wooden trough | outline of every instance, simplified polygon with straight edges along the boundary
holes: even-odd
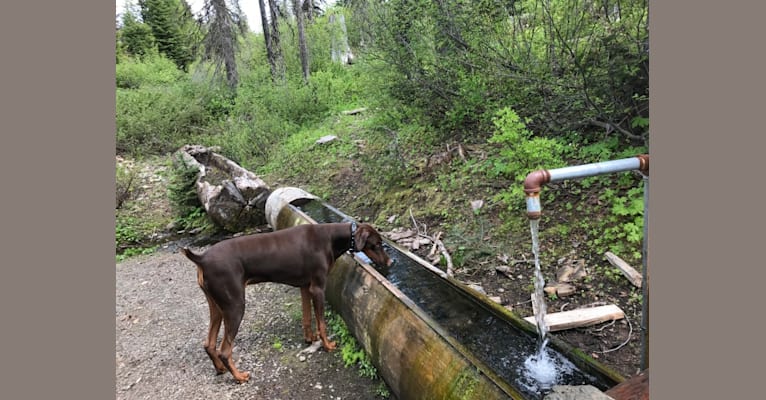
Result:
[[[447,329],[375,268],[364,260],[362,256],[345,254],[338,259],[329,276],[326,291],[326,298],[330,305],[344,320],[348,327],[371,358],[380,375],[398,399],[543,399],[543,393],[530,393],[529,388],[520,387],[517,382],[510,382],[490,367],[465,344],[457,339],[454,330]],[[427,271],[466,298],[476,307],[502,320],[504,324],[513,326],[524,336],[537,337],[535,326],[440,271],[411,253],[386,240],[386,244],[390,249],[413,259]],[[594,377],[593,385],[604,391],[625,380],[618,373],[602,365],[582,352],[553,337],[548,346],[554,348],[581,370]],[[267,217],[275,231],[302,224],[318,222],[293,204],[305,204],[308,199],[273,199],[267,199],[267,214],[276,213]],[[514,353],[515,348],[497,348],[497,353]],[[281,208],[268,206],[280,203]],[[311,201],[318,201],[313,195]]]

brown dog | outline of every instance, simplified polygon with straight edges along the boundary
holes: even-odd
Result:
[[[325,349],[332,352],[336,344],[327,339],[324,315],[324,294],[327,276],[336,259],[347,251],[363,251],[375,264],[388,267],[392,262],[383,249],[380,234],[368,224],[351,223],[307,224],[273,232],[251,235],[221,241],[210,247],[204,254],[198,255],[186,248],[181,251],[197,265],[198,282],[208,301],[210,313],[210,326],[204,347],[219,374],[230,371],[238,383],[243,383],[249,379],[249,372],[239,372],[231,359],[233,343],[243,317],[245,306],[245,286],[261,282],[275,282],[301,288],[302,310],[302,323],[305,341],[309,343],[316,340],[316,334],[312,331],[311,306],[312,301],[320,339]],[[218,334],[222,320],[225,328],[220,349],[216,350]]]

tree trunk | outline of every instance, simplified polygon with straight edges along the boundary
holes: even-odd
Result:
[[[195,183],[197,195],[205,210],[215,224],[230,232],[237,232],[266,223],[265,204],[270,192],[265,182],[252,173],[230,160],[214,152],[214,149],[196,145],[185,145],[179,151],[184,162],[187,166],[199,169]]]
[[[294,11],[296,18],[299,37],[299,47],[303,76],[304,83],[308,85],[309,77],[309,57],[305,34],[304,19],[302,4],[302,0],[294,0]]]
[[[285,72],[280,43],[280,36],[278,28],[277,7],[276,0],[269,0],[269,9],[270,21],[267,17],[264,0],[259,0],[259,6],[261,13],[262,24],[268,59],[273,83],[278,84],[284,82],[285,76]]]
[[[235,89],[239,79],[236,62],[237,32],[238,25],[233,18],[240,18],[234,15],[229,9],[226,4],[226,0],[207,0],[205,9],[208,15],[209,25],[208,31],[205,41],[206,50],[205,52],[206,58],[215,60],[219,68],[222,64],[225,70],[227,83],[230,88]]]
[[[348,42],[348,36],[345,22],[345,18],[343,14],[333,14],[329,16],[328,23],[331,36],[331,58],[333,62],[345,64],[353,64],[353,55]]]
[[[272,79],[275,84],[278,81],[277,76],[276,64],[273,50],[273,46],[271,36],[270,29],[266,12],[264,0],[258,0],[263,31],[267,56],[269,62]]]

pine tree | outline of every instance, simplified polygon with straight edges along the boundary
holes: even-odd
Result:
[[[197,46],[195,38],[195,23],[189,4],[184,0],[139,0],[143,20],[151,29],[159,51],[175,62],[179,69],[187,72],[189,64],[195,59],[195,50]]]
[[[140,21],[135,11],[126,6],[122,16],[122,25],[119,31],[120,44],[125,52],[131,56],[142,57],[150,54],[155,47],[155,39],[152,33],[151,27]]]

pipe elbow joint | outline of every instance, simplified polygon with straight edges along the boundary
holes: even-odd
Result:
[[[642,154],[637,156],[636,156],[639,160],[640,165],[639,169],[641,173],[647,176],[649,176],[649,154]]]
[[[534,220],[539,219],[541,215],[540,193],[542,185],[550,181],[550,173],[546,170],[538,170],[528,174],[524,181],[524,191],[526,195],[527,213],[529,219]]]
[[[550,181],[550,173],[546,170],[537,170],[528,174],[524,181],[524,191],[528,196],[532,196],[538,194],[541,190],[542,185]]]

